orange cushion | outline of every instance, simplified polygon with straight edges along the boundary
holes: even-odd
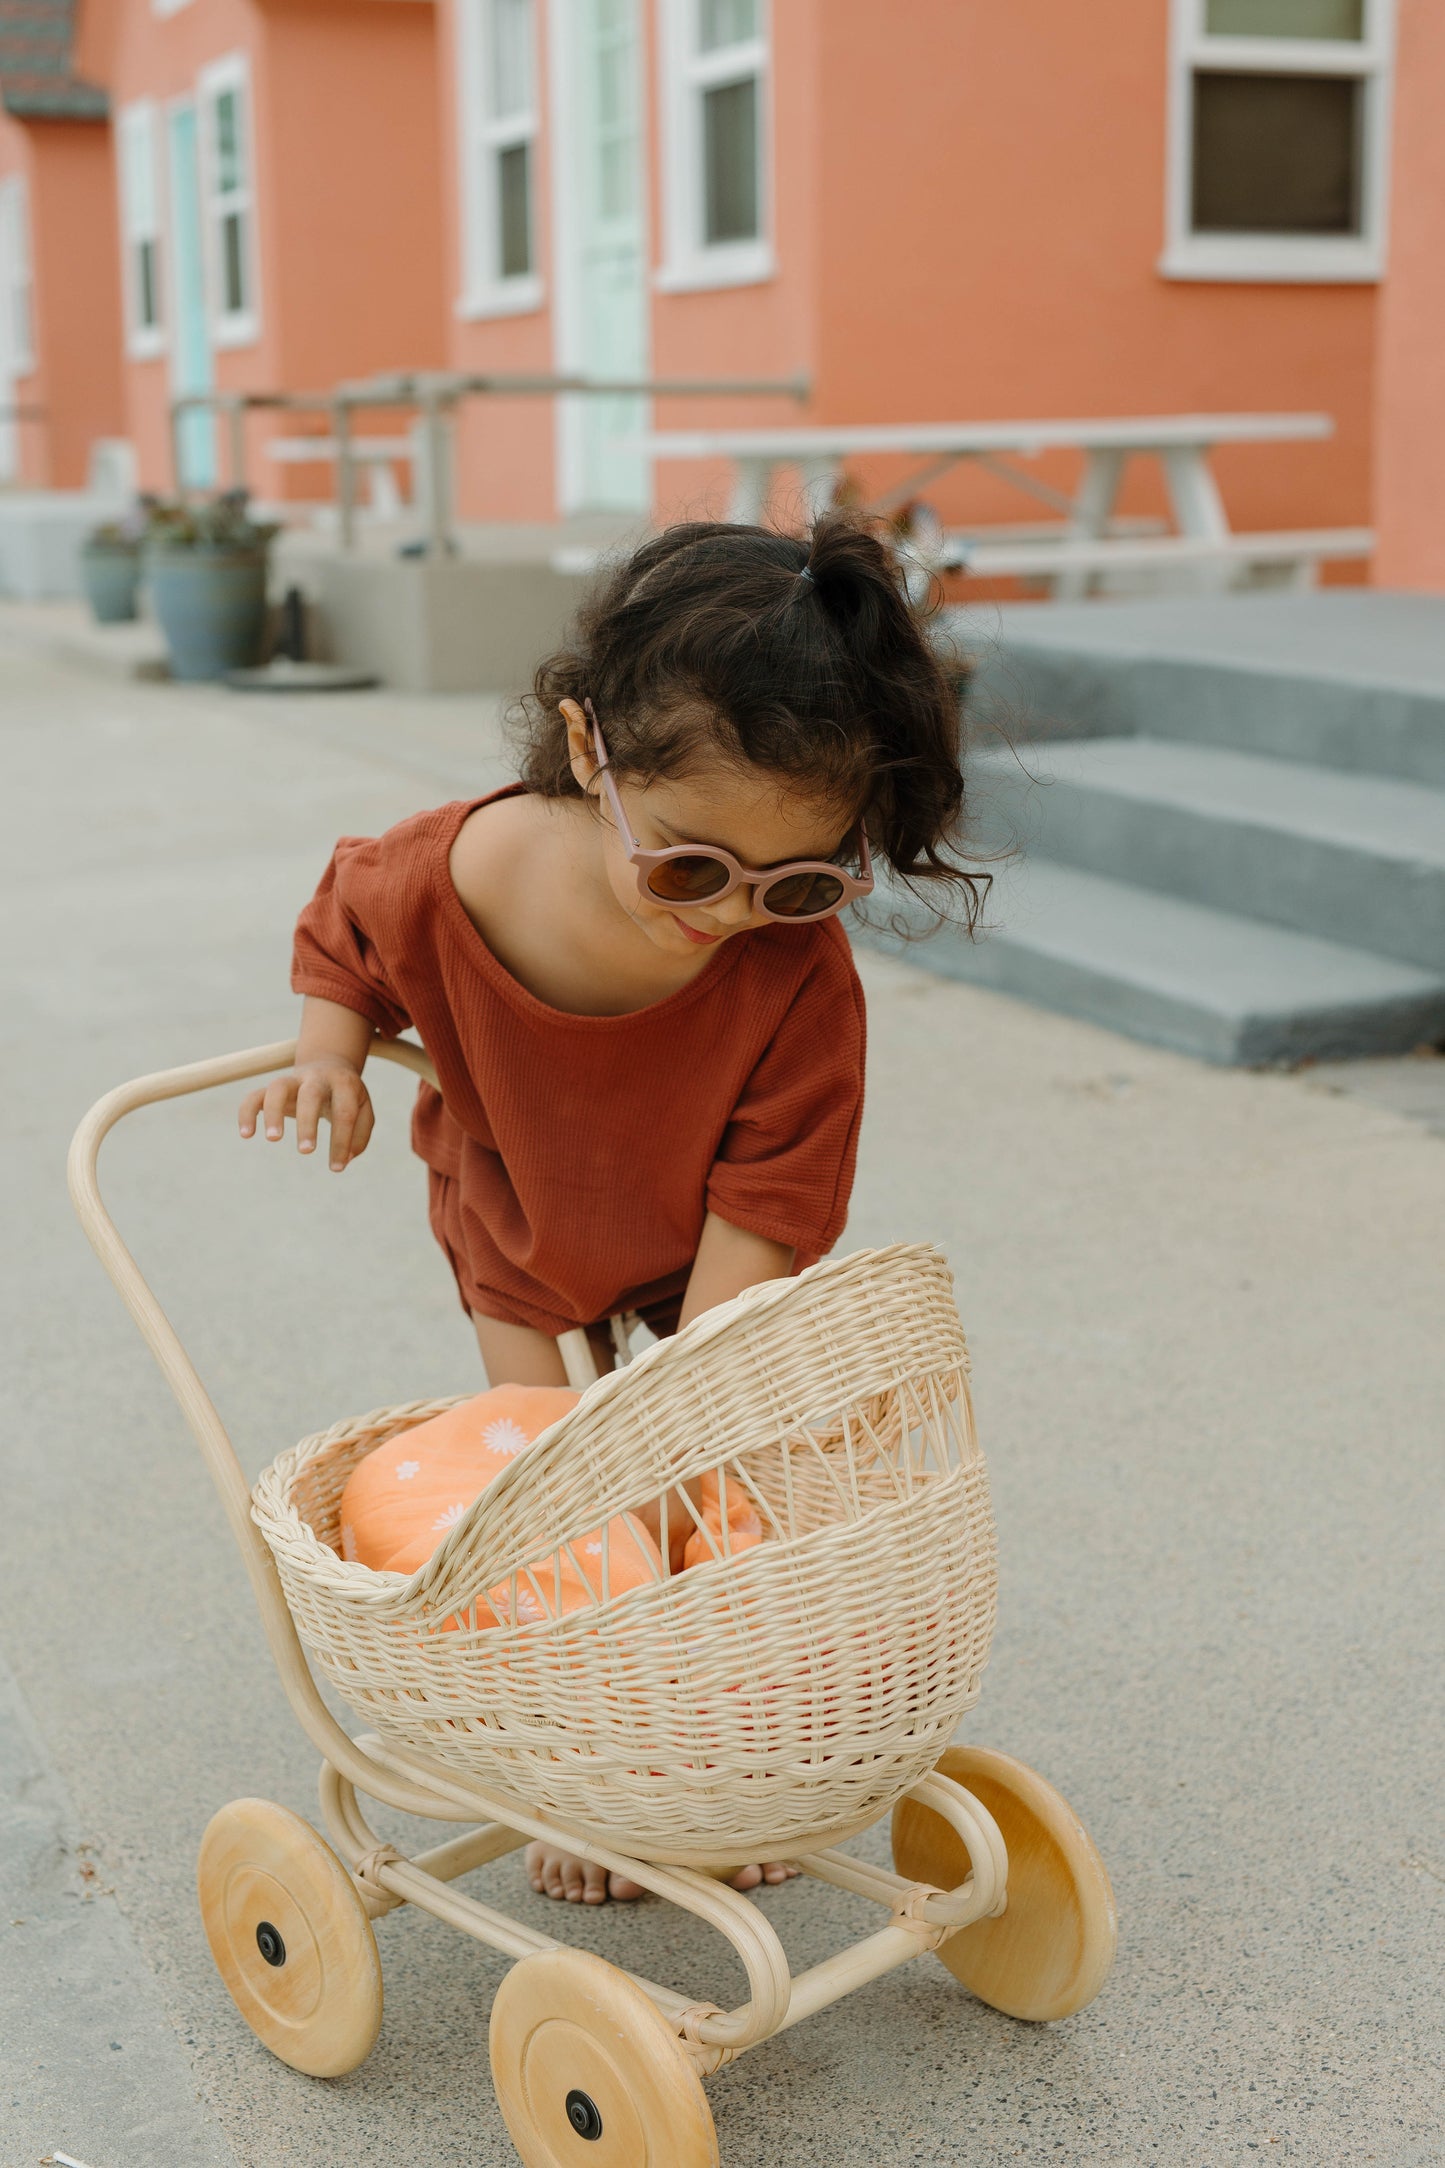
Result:
[[[511,1386],[491,1389],[389,1439],[357,1464],[342,1493],[340,1515],[343,1556],[376,1569],[410,1573],[422,1566],[487,1485],[546,1429],[576,1404],[580,1396],[569,1389]],[[662,1579],[661,1555],[645,1528],[630,1515],[619,1515],[608,1526],[610,1585],[614,1594]],[[561,1557],[561,1611],[569,1613],[601,1596],[601,1531],[576,1536]],[[516,1605],[519,1620],[553,1615],[557,1608],[557,1576],[551,1556],[534,1566],[535,1585],[519,1575]],[[511,1615],[509,1582],[487,1593],[494,1618],[479,1604],[476,1623],[487,1627]]]
[[[758,1516],[741,1484],[734,1478],[727,1486],[727,1516],[731,1556],[750,1549],[763,1540],[763,1529]],[[698,1504],[705,1525],[721,1551],[723,1518],[716,1471],[708,1471],[702,1478]],[[684,1569],[707,1563],[718,1555],[701,1530],[695,1530],[684,1547]]]
[[[410,1574],[422,1566],[492,1480],[552,1424],[576,1405],[581,1395],[569,1389],[507,1385],[488,1390],[390,1438],[358,1462],[343,1491],[340,1507],[342,1556],[372,1568]],[[559,1577],[562,1612],[571,1612],[602,1596],[600,1529],[573,1538],[560,1559],[560,1577],[552,1556],[532,1564],[533,1580],[518,1576],[516,1610],[519,1622],[556,1614]],[[613,1595],[664,1578],[658,1544],[631,1513],[615,1516],[608,1526],[609,1576]],[[729,1484],[726,1511],[733,1554],[762,1541],[762,1526],[739,1483]],[[715,1472],[703,1476],[698,1507],[720,1549],[723,1517]],[[477,1610],[477,1625],[489,1626],[511,1616],[510,1581],[490,1591]],[[716,1555],[704,1535],[695,1531],[684,1550],[685,1567],[706,1563]]]

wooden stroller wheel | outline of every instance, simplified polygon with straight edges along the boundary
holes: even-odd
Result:
[[[525,2168],[717,2168],[719,2157],[713,2120],[699,2076],[682,2044],[650,1998],[621,1970],[585,1951],[557,1950],[523,1958],[505,1976],[494,1998],[490,2023],[490,2052],[494,2083],[504,2119]]]
[[[198,1887],[205,1930],[218,1971],[241,2014],[261,2042],[284,2063],[311,2076],[336,2077],[354,2070],[366,2059],[378,2036],[382,2012],[382,1974],[372,1924],[353,1881],[336,1856],[306,1822],[285,1808],[261,1799],[240,1799],[219,1810],[206,1829],[198,1858]]]
[[[1008,1905],[1000,1917],[983,1919],[947,1939],[936,1954],[980,2000],[1011,2016],[1036,2022],[1066,2018],[1096,1997],[1112,1966],[1117,1940],[1116,1909],[1107,1871],[1087,1832],[1062,1797],[1037,1774],[1013,1758],[985,1748],[954,1747],[939,1760],[936,1771],[972,1792],[997,1822],[1008,1850]],[[964,1881],[969,1870],[968,1851],[955,1831],[933,1811],[905,1798],[893,1811],[892,1845],[895,1868],[909,1878],[952,1890]]]

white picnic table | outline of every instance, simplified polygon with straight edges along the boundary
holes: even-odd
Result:
[[[1217,445],[1321,440],[1333,435],[1332,418],[1322,413],[1224,413],[896,425],[820,425],[758,429],[662,431],[637,440],[636,448],[659,460],[728,459],[734,470],[728,518],[751,523],[764,519],[779,469],[795,472],[811,515],[831,505],[849,459],[898,454],[922,462],[867,507],[879,513],[904,506],[956,465],[968,461],[1012,485],[1056,515],[1050,526],[1028,530],[983,527],[938,536],[934,569],[961,569],[985,577],[1008,572],[1049,578],[1057,596],[1080,595],[1096,572],[1178,563],[1202,585],[1228,578],[1241,562],[1281,562],[1310,577],[1321,558],[1368,556],[1374,539],[1367,529],[1295,530],[1274,535],[1233,532],[1209,460]],[[1139,522],[1119,521],[1114,510],[1128,461],[1144,455],[1161,464],[1176,530],[1142,549]],[[1085,457],[1078,489],[1070,496],[1013,463],[1056,449],[1080,450]]]
[[[390,436],[350,437],[345,450],[353,465],[367,472],[369,480],[370,511],[380,519],[395,520],[403,514],[405,508],[394,470],[398,465],[413,468],[418,448],[412,436]],[[273,439],[265,446],[266,456],[280,465],[336,464],[342,456],[342,446],[334,435],[297,434]]]

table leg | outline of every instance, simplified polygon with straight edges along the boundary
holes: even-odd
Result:
[[[1104,534],[1116,502],[1127,454],[1121,447],[1095,447],[1087,453],[1083,479],[1066,532],[1069,540],[1097,540]],[[1079,600],[1087,594],[1091,575],[1085,570],[1071,570],[1059,574],[1051,582],[1051,592],[1054,600]]]
[[[733,488],[728,517],[730,521],[742,524],[762,524],[766,513],[773,471],[772,459],[744,455],[736,458]]]
[[[1226,541],[1231,531],[1221,496],[1208,459],[1208,446],[1198,445],[1164,449],[1160,455],[1179,534],[1207,541]],[[1220,592],[1229,586],[1232,567],[1224,560],[1191,568],[1189,586],[1201,592]]]
[[[835,498],[841,463],[835,457],[821,456],[799,460],[798,468],[807,515],[811,523],[832,507]]]

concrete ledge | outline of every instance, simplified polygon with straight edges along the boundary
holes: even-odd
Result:
[[[372,672],[386,684],[409,691],[447,693],[522,688],[529,682],[537,661],[557,644],[592,578],[591,572],[559,571],[548,563],[376,558],[340,553],[308,558],[303,575],[313,603],[317,643],[335,661]]]

